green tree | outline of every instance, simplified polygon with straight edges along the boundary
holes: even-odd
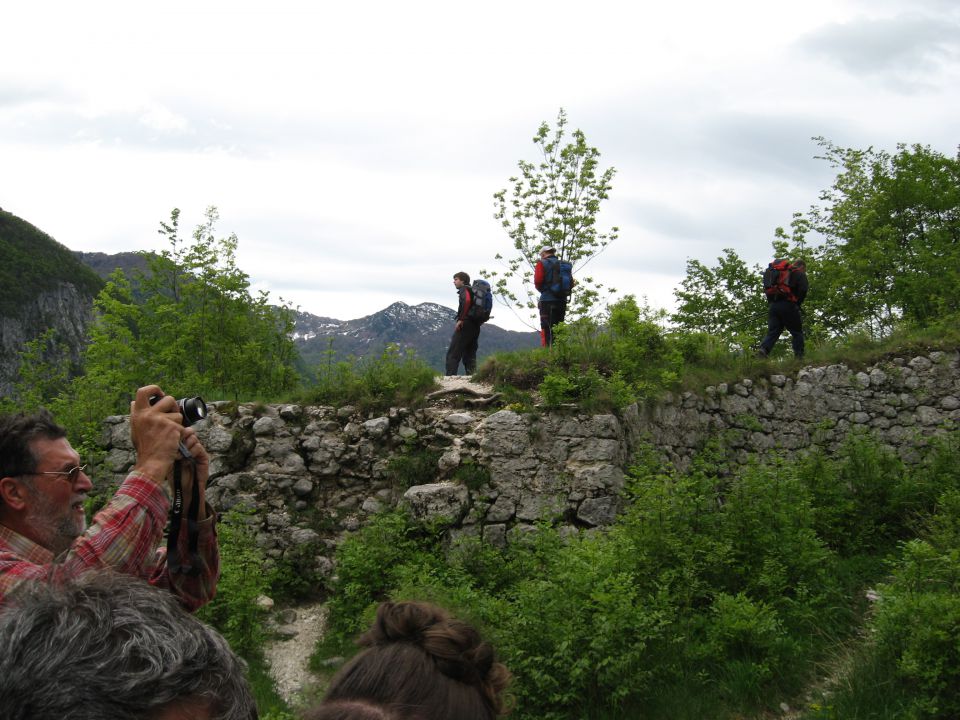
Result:
[[[288,306],[271,306],[267,293],[249,294],[249,276],[237,267],[235,258],[238,242],[237,236],[216,237],[217,209],[212,207],[207,210],[205,222],[197,226],[188,242],[180,236],[179,210],[173,209],[169,223],[161,223],[160,234],[168,239],[169,249],[146,256],[149,271],[140,275],[139,284],[143,298],[137,338],[139,351],[151,364],[155,380],[179,393],[204,393],[224,399],[278,394],[293,388],[296,378],[293,366],[295,351],[290,335],[293,325],[292,309]]]
[[[512,187],[495,192],[495,218],[500,221],[512,242],[511,254],[507,257],[498,253],[494,258],[504,266],[499,270],[481,270],[493,283],[496,293],[505,304],[535,319],[536,297],[532,281],[534,268],[539,256],[539,249],[545,245],[555,246],[559,256],[573,264],[577,280],[568,314],[569,319],[588,314],[596,303],[604,285],[591,276],[582,274],[583,268],[617,238],[618,228],[613,226],[607,233],[598,231],[597,219],[602,201],[607,199],[615,168],[600,169],[600,152],[588,144],[582,130],[574,130],[567,141],[567,115],[561,108],[554,130],[544,121],[533,139],[541,155],[539,163],[519,161],[519,175],[509,178]]]
[[[764,332],[767,316],[759,266],[749,267],[732,248],[725,248],[715,267],[709,267],[695,259],[688,259],[686,276],[674,294],[677,300],[677,309],[670,318],[674,325],[685,331],[704,333],[725,338],[731,344],[744,348],[755,345]]]
[[[295,351],[290,335],[292,328],[292,311],[288,306],[272,307],[265,292],[251,297],[248,278],[235,264],[236,236],[224,239],[215,237],[216,209],[211,207],[188,243],[179,237],[179,210],[172,211],[170,223],[161,224],[161,233],[170,240],[170,248],[156,255],[146,254],[149,271],[138,276],[135,289],[121,271],[115,272],[94,302],[95,317],[84,359],[84,375],[76,379],[54,405],[68,426],[81,435],[92,429],[107,415],[124,411],[134,388],[153,381],[167,392],[178,396],[198,394],[217,399],[242,399],[277,396],[293,388],[296,378],[293,366]]]
[[[818,293],[824,323],[834,335],[861,331],[879,339],[887,335],[903,320],[922,325],[960,310],[960,297],[953,289],[960,280],[960,155],[952,159],[925,146],[899,144],[894,155],[884,151],[841,148],[822,138],[816,138],[824,153],[822,158],[839,170],[835,182],[819,196],[823,204],[809,210],[809,225],[824,237]]]

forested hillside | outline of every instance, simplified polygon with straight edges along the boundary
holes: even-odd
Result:
[[[0,209],[0,274],[0,316],[14,316],[21,310],[24,304],[35,298],[38,293],[55,288],[62,283],[73,284],[82,295],[93,297],[103,286],[103,282],[92,270],[77,259],[71,251],[34,226],[10,213]]]

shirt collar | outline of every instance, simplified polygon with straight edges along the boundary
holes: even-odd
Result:
[[[50,564],[54,559],[53,552],[41,546],[4,525],[0,524],[0,545],[17,556],[29,562],[37,564]]]

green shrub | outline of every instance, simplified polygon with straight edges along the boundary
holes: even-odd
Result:
[[[406,565],[418,566],[422,560],[430,555],[431,548],[418,529],[412,525],[406,514],[399,510],[378,515],[366,526],[343,541],[337,552],[337,576],[332,589],[329,620],[328,647],[344,647],[369,624],[375,603],[387,598],[390,590],[396,583],[397,573]]]
[[[515,676],[516,718],[620,717],[702,717],[705,706],[714,717],[756,713],[772,696],[789,697],[801,690],[832,639],[850,635],[861,577],[842,568],[845,561],[816,532],[830,516],[818,503],[834,500],[819,483],[829,464],[821,457],[770,463],[730,475],[723,465],[723,449],[717,444],[706,447],[684,473],[659,463],[651,451],[642,452],[628,477],[629,508],[608,531],[565,537],[547,526],[515,538],[506,550],[495,549],[476,538],[463,538],[445,550],[437,535],[397,514],[386,514],[345,542],[338,555],[338,578],[332,600],[331,634],[345,641],[360,632],[370,620],[375,603],[385,598],[434,600],[482,626]],[[858,488],[857,474],[874,467],[887,474],[882,487],[908,487],[911,483],[867,440],[849,443],[829,462]],[[948,669],[931,664],[920,648],[908,648],[902,668],[923,667],[951,680]],[[935,680],[925,676],[912,681],[934,687]],[[932,653],[944,650],[925,640]]]
[[[477,491],[482,487],[490,482],[490,470],[484,465],[473,461],[470,457],[464,459],[453,475],[453,479],[473,491]]]
[[[387,472],[396,488],[403,490],[416,485],[427,484],[434,482],[438,473],[438,462],[441,455],[440,451],[426,447],[415,441],[408,441],[399,452],[390,459],[387,466]]]
[[[379,357],[335,361],[332,349],[328,351],[328,360],[317,369],[317,384],[307,394],[308,401],[321,404],[340,405],[351,404],[367,410],[382,410],[392,406],[415,406],[421,404],[424,394],[435,384],[436,374],[426,363],[416,357],[413,351],[402,352],[398,345],[389,344]]]
[[[218,523],[218,535],[221,563],[221,574],[215,599],[198,611],[198,617],[217,628],[225,637],[236,652],[246,658],[259,658],[264,641],[263,620],[264,612],[256,602],[257,598],[268,591],[268,576],[263,571],[264,558],[256,546],[252,515],[236,510],[224,514]]]

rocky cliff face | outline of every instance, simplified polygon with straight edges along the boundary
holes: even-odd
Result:
[[[893,359],[857,373],[842,365],[804,368],[794,378],[776,374],[761,382],[743,381],[670,398],[644,412],[632,405],[620,415],[520,415],[509,410],[494,411],[437,407],[414,411],[398,407],[381,416],[362,416],[350,408],[219,404],[199,432],[213,458],[208,498],[223,511],[239,505],[252,509],[258,517],[258,544],[272,560],[307,554],[321,577],[332,572],[334,551],[346,533],[362,526],[374,513],[400,504],[415,516],[446,527],[449,539],[472,535],[499,546],[544,520],[572,533],[612,524],[620,507],[625,470],[640,442],[651,443],[665,459],[682,467],[710,438],[721,441],[734,465],[756,455],[793,453],[816,446],[835,448],[853,428],[869,429],[909,463],[932,437],[952,430],[960,419],[960,354],[936,352],[923,356]],[[103,442],[109,454],[102,472],[118,483],[134,461],[126,417],[109,418]],[[432,472],[412,487],[403,486],[400,460],[410,457],[411,447],[433,459]]]
[[[57,341],[66,346],[70,362],[74,367],[79,364],[81,354],[86,342],[86,331],[92,319],[92,298],[82,293],[71,283],[60,283],[55,289],[41,292],[22,306],[19,313],[14,316],[0,317],[0,393],[6,395],[10,393],[19,374],[19,356],[28,342],[43,334],[49,327],[57,330]]]

